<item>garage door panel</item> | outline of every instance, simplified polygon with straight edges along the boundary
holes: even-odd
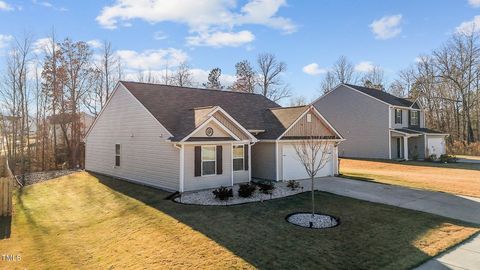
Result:
[[[294,146],[290,144],[284,144],[283,147],[283,154],[282,158],[283,166],[283,180],[292,180],[305,179],[309,178],[309,177],[303,165],[299,159],[295,150]],[[316,177],[328,176],[332,175],[332,159],[330,159],[317,174]]]

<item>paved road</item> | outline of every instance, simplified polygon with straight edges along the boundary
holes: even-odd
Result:
[[[370,182],[333,177],[321,178],[316,182],[316,188],[320,190],[340,195],[373,202],[386,204],[430,213],[461,220],[480,224],[480,198],[476,198],[463,196],[458,196],[446,193],[412,189],[397,186],[387,185]],[[455,269],[480,270],[480,235],[476,235],[478,236],[438,257],[430,260],[416,269],[420,270]]]

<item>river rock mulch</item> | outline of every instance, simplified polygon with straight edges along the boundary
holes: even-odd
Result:
[[[29,173],[25,174],[25,186],[34,184],[50,180],[59,177],[71,174],[78,171],[79,170],[72,170],[68,169],[70,170],[58,170],[41,172],[37,172]],[[21,176],[16,176],[19,181],[21,181]]]
[[[303,213],[294,213],[290,215],[286,218],[288,222],[301,227],[317,229],[329,228],[337,226],[339,224],[338,220],[334,217],[329,215],[321,214],[314,214],[312,218],[312,213],[301,212]]]
[[[306,191],[310,191],[311,181],[299,181],[300,187],[293,190],[287,186],[287,182],[275,182],[275,188],[271,194],[265,194],[259,191],[259,189],[256,190],[251,197],[245,198],[239,196],[238,193],[239,185],[235,184],[233,187],[233,197],[232,197],[225,201],[220,200],[215,198],[214,194],[212,193],[214,189],[209,189],[198,191],[190,192],[186,192],[181,195],[173,199],[176,202],[185,204],[202,205],[233,205],[253,202],[270,200],[289,196],[301,193]]]

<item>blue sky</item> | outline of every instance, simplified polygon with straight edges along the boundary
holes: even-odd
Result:
[[[393,80],[398,71],[414,63],[416,57],[440,46],[463,25],[475,20],[480,21],[480,0],[438,0],[384,1],[376,0],[350,1],[342,0],[292,1],[277,0],[223,1],[217,0],[205,1],[193,0],[163,1],[131,0],[100,1],[88,0],[84,1],[28,0],[22,1],[0,0],[0,55],[4,53],[12,36],[21,37],[25,32],[33,34],[35,41],[47,37],[54,27],[58,38],[70,37],[75,40],[90,41],[94,46],[96,41],[108,40],[126,63],[125,67],[132,72],[141,68],[159,70],[167,61],[171,67],[186,59],[194,69],[196,78],[203,79],[211,68],[220,67],[225,75],[225,82],[233,79],[235,63],[243,59],[253,62],[259,53],[268,52],[274,54],[289,67],[283,79],[290,84],[294,95],[302,95],[309,99],[318,96],[318,88],[323,75],[339,56],[345,55],[361,70],[367,70],[373,65],[383,68],[388,81]],[[4,59],[0,56],[0,68],[4,67]]]

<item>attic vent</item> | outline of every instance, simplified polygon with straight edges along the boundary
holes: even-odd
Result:
[[[309,113],[306,115],[307,121],[308,122],[310,123],[312,121],[311,118],[311,114]]]

